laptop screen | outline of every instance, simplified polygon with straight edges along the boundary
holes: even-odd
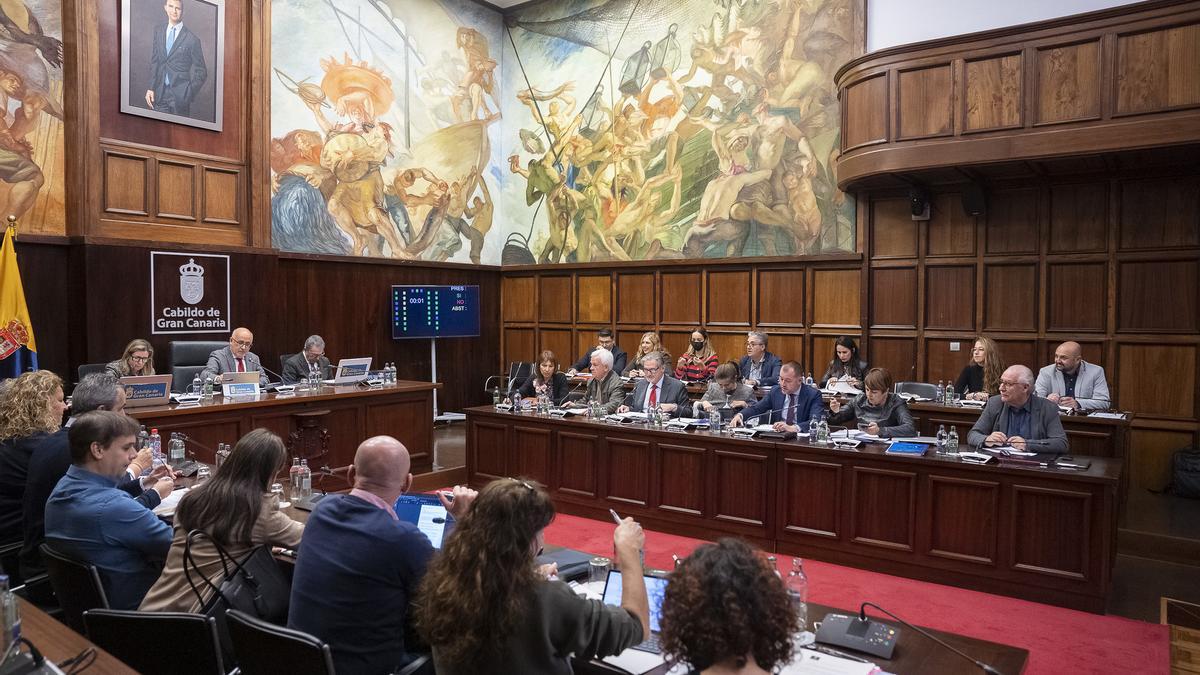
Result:
[[[650,626],[653,633],[661,633],[660,622],[663,599],[668,582],[666,578],[655,577],[647,575],[643,577],[646,585],[650,616]],[[603,595],[603,602],[608,605],[621,606],[622,584],[622,577],[619,570],[610,570]]]
[[[393,505],[398,519],[412,523],[424,534],[429,538],[434,549],[440,549],[445,538],[453,529],[455,522],[442,505],[436,495],[401,495]]]

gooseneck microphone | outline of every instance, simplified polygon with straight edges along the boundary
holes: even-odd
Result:
[[[858,621],[869,624],[870,620],[866,613],[866,608],[869,606],[885,614],[905,626],[921,634],[972,663],[988,675],[1002,675],[997,669],[970,656],[928,632],[904,620],[887,610],[871,602],[863,602],[860,609]]]

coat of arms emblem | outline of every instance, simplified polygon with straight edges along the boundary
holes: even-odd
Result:
[[[195,305],[203,299],[204,293],[204,268],[194,262],[193,258],[188,258],[190,263],[180,266],[180,291],[182,299],[188,304]]]

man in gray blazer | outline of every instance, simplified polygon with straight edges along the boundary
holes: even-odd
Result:
[[[655,403],[671,417],[679,417],[684,410],[690,410],[686,385],[674,378],[665,375],[664,356],[656,351],[644,356],[642,362],[645,377],[638,382],[626,404],[619,407],[618,412],[632,411],[637,412],[647,411]]]
[[[1032,452],[1061,454],[1067,452],[1068,444],[1056,404],[1033,394],[1033,371],[1026,366],[1014,365],[1005,370],[1000,380],[1000,394],[989,399],[978,420],[969,433],[968,442],[971,446],[986,446],[1009,445],[1017,449]]]
[[[603,414],[612,414],[623,404],[626,394],[620,375],[613,368],[614,358],[612,352],[602,348],[597,348],[590,355],[590,370],[593,379],[588,383],[584,401],[571,403],[575,406],[586,406],[588,401],[596,401],[601,404]]]
[[[329,379],[330,375],[330,362],[325,356],[325,342],[320,335],[311,335],[305,342],[302,352],[295,354],[285,361],[281,375],[284,384],[294,384],[306,380],[311,373],[318,373],[322,380]]]
[[[1097,410],[1108,410],[1111,405],[1110,395],[1104,371],[1100,366],[1083,361],[1081,347],[1077,342],[1070,341],[1060,344],[1055,352],[1054,363],[1046,366],[1039,371],[1035,387],[1036,394],[1058,404],[1072,409]]]
[[[248,372],[258,371],[260,376],[260,384],[264,387],[270,382],[266,372],[262,367],[259,357],[250,351],[253,341],[253,335],[247,328],[237,327],[230,336],[229,345],[210,353],[206,368],[199,374],[202,380],[212,376],[217,383],[221,381],[220,376],[225,373]]]

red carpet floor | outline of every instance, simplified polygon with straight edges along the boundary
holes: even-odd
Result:
[[[1026,673],[1060,675],[1089,673],[1168,674],[1168,627],[1114,616],[1102,616],[1043,604],[918,581],[810,560],[804,562],[810,585],[810,601],[851,610],[867,599],[916,624],[1028,649],[1030,656]],[[612,555],[612,523],[560,514],[547,530],[545,540],[550,543],[601,555]],[[703,541],[648,530],[646,537],[646,564],[666,570],[672,566],[671,554],[685,556]],[[791,558],[780,555],[780,570],[790,569]]]

